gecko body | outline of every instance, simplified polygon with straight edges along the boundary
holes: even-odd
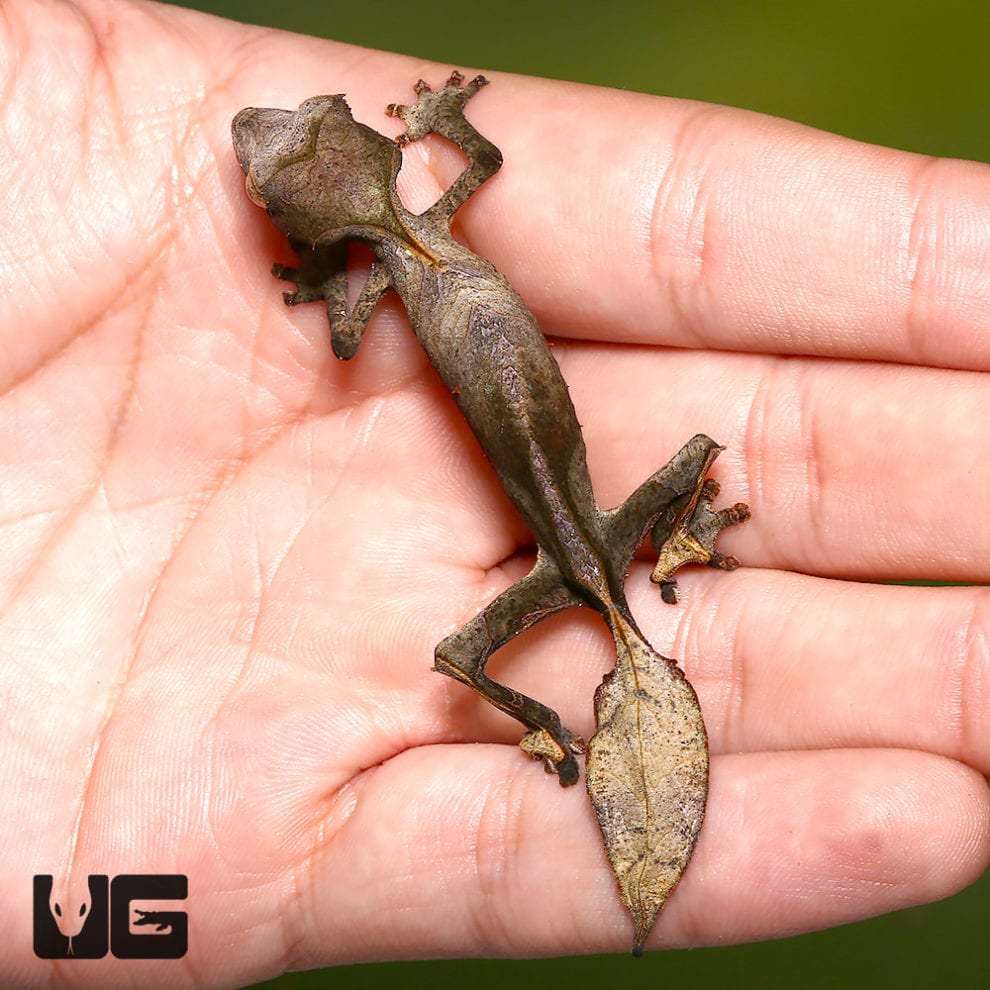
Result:
[[[480,75],[465,85],[456,72],[439,92],[417,83],[417,104],[387,108],[407,124],[397,143],[354,120],[342,96],[320,96],[302,103],[297,111],[251,108],[239,112],[233,123],[234,146],[252,199],[267,210],[300,257],[298,268],[275,267],[275,274],[296,284],[286,303],[326,301],[334,353],[345,360],[354,356],[377,301],[391,288],[400,296],[415,334],[467,420],[511,500],[535,537],[539,553],[533,570],[437,647],[434,668],[463,682],[528,728],[521,745],[567,786],[579,779],[576,757],[586,746],[546,705],[488,677],[485,668],[491,654],[528,626],[564,608],[583,604],[599,610],[615,637],[618,663],[595,696],[599,731],[590,743],[588,782],[608,846],[605,818],[614,818],[614,806],[600,797],[632,756],[614,754],[602,726],[621,717],[637,694],[662,694],[670,753],[662,767],[633,768],[646,805],[656,807],[651,788],[667,802],[672,830],[692,836],[673,852],[647,850],[657,861],[676,863],[676,877],[663,879],[669,893],[689,856],[704,811],[708,766],[707,739],[696,696],[676,664],[656,653],[641,634],[626,602],[624,584],[631,557],[649,535],[659,555],[653,575],[667,601],[675,600],[674,571],[692,560],[731,570],[737,562],[713,549],[718,531],[749,516],[745,505],[715,512],[710,504],[718,489],[705,475],[721,448],[707,436],[697,434],[617,508],[604,512],[597,506],[588,472],[584,439],[565,382],[536,321],[514,289],[490,263],[458,243],[449,232],[453,213],[501,166],[501,153],[464,118],[463,106],[487,81]],[[468,166],[430,209],[415,215],[405,208],[394,190],[403,144],[437,132],[464,151]],[[367,243],[375,254],[371,270],[353,307],[347,304],[347,241]],[[653,917],[636,928],[640,948]]]

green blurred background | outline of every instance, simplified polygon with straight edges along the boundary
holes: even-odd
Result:
[[[505,0],[488,4],[458,0],[368,0],[355,4],[307,0],[186,0],[181,5],[247,21],[433,59],[445,65],[517,72],[728,104],[779,115],[856,138],[920,152],[990,161],[990,4],[985,0],[883,0],[854,3],[687,0],[680,2],[539,3],[532,0]],[[825,932],[771,943],[688,951],[654,952],[637,961],[621,955],[528,961],[485,960],[373,964],[291,975],[259,986],[276,990],[402,986],[404,990],[462,988],[610,985],[630,990],[661,985],[693,988],[821,988],[990,987],[987,928],[990,921],[990,877],[948,901]]]

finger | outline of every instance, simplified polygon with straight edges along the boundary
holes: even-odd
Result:
[[[874,147],[781,120],[723,107],[530,80],[499,78],[478,110],[481,125],[504,152],[506,163],[491,191],[494,207],[478,206],[464,221],[472,242],[505,271],[551,333],[594,338],[716,348],[878,359],[982,369],[990,364],[990,240],[990,166],[931,158]],[[541,265],[532,265],[533,246],[547,244],[551,230],[565,233],[540,251]],[[490,208],[504,222],[490,224]]]
[[[918,749],[960,760],[990,775],[990,653],[986,634],[990,595],[987,588],[928,588],[870,585],[829,581],[775,571],[746,570],[720,582],[715,574],[698,574],[682,588],[681,616],[667,618],[638,581],[632,604],[661,647],[683,660],[690,680],[699,694],[713,750],[719,752],[876,747]]]
[[[530,955],[625,950],[631,943],[631,926],[620,905],[587,796],[577,789],[565,791],[530,768],[518,773],[506,748],[444,746],[411,751],[382,767],[341,798],[353,811],[317,853],[301,879],[288,943],[296,947],[287,964],[300,967],[373,958],[466,954]],[[714,762],[707,818],[696,854],[652,935],[650,947],[674,947],[767,938],[833,925],[945,896],[975,880],[988,862],[988,806],[986,785],[976,773],[947,760],[919,753],[888,751],[844,751],[724,757]]]
[[[726,532],[720,545],[750,566],[770,566],[832,576],[888,580],[990,581],[990,532],[980,524],[978,510],[990,485],[990,469],[979,455],[986,409],[990,404],[990,381],[976,373],[845,362],[782,360],[761,356],[701,354],[673,349],[657,353],[632,350],[608,355],[600,347],[558,347],[557,351],[584,427],[597,496],[605,507],[619,502],[696,431],[707,432],[728,447],[712,471],[722,484],[724,502],[747,501],[753,513],[750,523]]]

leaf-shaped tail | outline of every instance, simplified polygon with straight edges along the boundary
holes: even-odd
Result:
[[[621,897],[635,924],[633,954],[639,956],[657,915],[678,882],[691,856],[703,819],[708,786],[708,752],[706,732],[696,694],[675,662],[656,653],[627,618],[614,611],[608,616],[617,643],[617,664],[595,692],[597,731],[588,744],[586,780]]]

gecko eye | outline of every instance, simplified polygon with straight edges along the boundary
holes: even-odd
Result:
[[[80,906],[79,913],[80,917],[81,917],[86,913],[87,909],[87,905],[85,903]]]
[[[253,173],[249,171],[246,176],[245,181],[245,186],[248,197],[254,204],[262,208],[266,207],[265,201],[257,187]]]
[[[56,902],[53,907],[54,907],[54,911],[57,916],[60,917],[62,916],[61,906]]]

